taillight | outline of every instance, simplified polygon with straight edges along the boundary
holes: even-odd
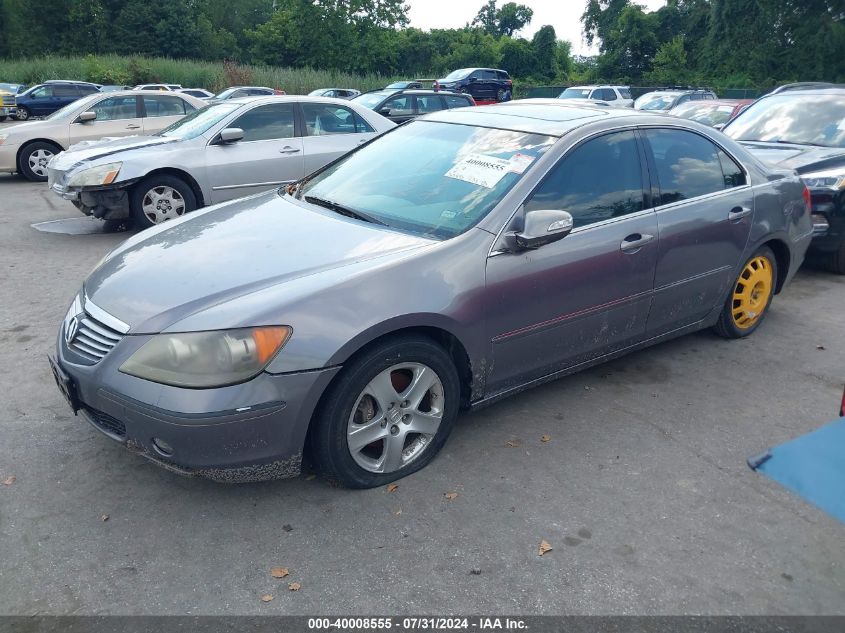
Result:
[[[507,86],[512,86],[512,80],[506,80],[506,82],[505,82]]]
[[[805,205],[806,212],[811,215],[812,211],[812,197],[809,189],[805,184],[803,192],[803,197]]]
[[[468,96],[472,106],[476,106],[477,104],[473,97],[468,95],[466,96]]]

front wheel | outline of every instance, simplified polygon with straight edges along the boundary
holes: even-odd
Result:
[[[454,363],[443,348],[425,336],[395,338],[376,345],[348,364],[326,394],[315,416],[311,436],[311,449],[319,470],[329,479],[351,488],[369,488],[383,485],[417,471],[429,463],[445,443],[457,418],[460,394],[459,380]]]
[[[167,174],[157,174],[146,178],[133,188],[130,198],[130,211],[135,226],[140,229],[148,228],[179,217],[191,211],[195,210],[197,206],[196,197],[190,186],[180,178]]]
[[[60,152],[62,149],[50,143],[38,141],[24,146],[18,158],[18,168],[20,173],[28,180],[34,182],[42,182],[47,180],[47,165],[54,155]]]
[[[24,121],[28,120],[31,116],[30,111],[25,107],[19,106],[16,110],[15,118],[20,121]]]
[[[758,328],[767,314],[774,294],[777,277],[777,260],[769,247],[762,247],[753,254],[744,265],[725,304],[714,329],[716,333],[725,338],[742,338],[748,336]]]

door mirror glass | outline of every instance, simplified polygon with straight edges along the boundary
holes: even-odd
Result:
[[[85,111],[80,113],[77,118],[77,122],[84,123],[93,121],[97,119],[97,113],[93,111]]]
[[[383,116],[389,116],[391,111],[389,107],[384,107],[380,109],[379,108],[378,113]]]
[[[559,240],[565,237],[572,231],[574,224],[573,216],[569,212],[561,210],[550,210],[538,209],[525,212],[522,230],[514,232],[511,238],[512,244],[518,250],[533,249]]]
[[[234,143],[243,139],[244,137],[244,130],[240,128],[226,128],[220,132],[220,143],[225,144]]]

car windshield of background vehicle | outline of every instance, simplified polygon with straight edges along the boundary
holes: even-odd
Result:
[[[12,93],[16,93],[19,87],[19,84],[0,83],[0,91],[10,92]]]
[[[226,99],[234,93],[241,89],[237,88],[229,88],[217,94],[214,98],[219,99]]]
[[[474,69],[460,69],[453,71],[442,80],[447,82],[456,81],[463,79],[469,75]]]
[[[694,105],[684,106],[672,110],[671,114],[711,126],[726,123],[729,119],[735,107],[731,105],[693,104]]]
[[[590,93],[590,89],[574,88],[568,88],[559,95],[559,98],[563,99],[570,98],[582,98],[586,99]]]
[[[351,100],[352,101],[370,109],[373,109],[387,97],[391,93],[385,92],[376,92],[370,93],[363,94]]]
[[[662,96],[656,96],[648,99],[638,104],[638,108],[642,110],[665,110],[669,108],[674,101],[676,97],[675,95],[664,95]]]
[[[318,198],[360,212],[396,229],[436,239],[449,239],[469,229],[485,217],[531,166],[557,139],[548,136],[512,131],[424,121],[416,121],[399,128],[342,160],[304,184],[296,194],[299,199]]]
[[[161,131],[158,135],[173,138],[178,138],[182,140],[192,139],[204,133],[209,129],[231,113],[244,106],[243,104],[235,103],[219,103],[197,110],[188,115]]]
[[[731,137],[737,140],[806,144],[828,147],[845,148],[845,96],[831,95],[796,95],[784,94],[765,98],[753,104],[727,125],[723,131]]]
[[[45,120],[59,120],[71,117],[74,113],[86,111],[90,105],[98,99],[102,95],[96,95],[77,100],[67,105],[48,116]]]

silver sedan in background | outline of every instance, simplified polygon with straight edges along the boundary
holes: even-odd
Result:
[[[298,180],[394,126],[392,122],[368,109],[345,101],[316,97],[271,96],[234,99],[211,105],[190,115],[156,135],[111,140],[71,148],[51,161],[48,167],[49,184],[55,193],[73,202],[84,214],[110,220],[130,218],[141,228],[154,225],[180,216],[197,208],[256,193]]]

